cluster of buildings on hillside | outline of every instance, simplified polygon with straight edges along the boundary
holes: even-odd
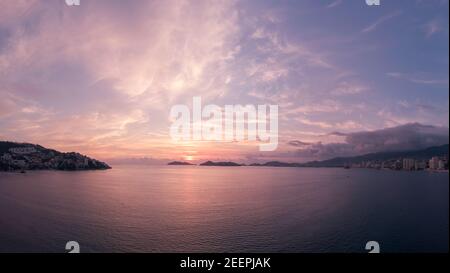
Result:
[[[102,169],[106,169],[110,167],[104,163],[87,157],[77,153],[61,153],[46,149],[38,150],[33,147],[19,147],[17,148],[12,148],[0,155],[0,171],[29,170],[47,169],[70,170]]]
[[[367,168],[380,169],[403,170],[413,171],[426,170],[433,170],[437,171],[449,169],[448,164],[448,157],[439,157],[435,156],[428,160],[422,160],[410,158],[394,159],[382,161],[378,160],[364,162],[352,164],[350,167],[355,168]]]

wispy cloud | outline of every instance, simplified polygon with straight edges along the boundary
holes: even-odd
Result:
[[[449,83],[449,79],[435,79],[427,78],[426,75],[422,75],[425,73],[421,73],[411,74],[413,75],[403,73],[395,72],[390,72],[385,74],[388,76],[394,78],[405,80],[413,83],[429,85],[448,85]]]
[[[339,96],[342,95],[352,95],[359,94],[368,90],[370,89],[368,87],[358,83],[352,83],[344,81],[345,82],[340,82],[337,87],[330,92],[331,95]]]
[[[299,117],[299,118],[295,119],[299,122],[305,125],[317,127],[324,129],[332,128],[333,126],[332,124],[324,121],[314,121],[307,118],[303,118]]]
[[[374,31],[381,25],[386,22],[402,14],[402,12],[401,11],[397,11],[392,13],[391,13],[381,17],[371,24],[362,30],[363,33],[366,33]]]
[[[429,38],[434,35],[442,31],[443,30],[443,26],[441,21],[439,18],[435,18],[422,26],[422,28],[424,32],[426,37]]]
[[[329,8],[333,8],[338,6],[342,4],[342,0],[336,0],[332,2],[325,7]]]

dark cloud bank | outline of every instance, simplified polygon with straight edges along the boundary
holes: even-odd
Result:
[[[345,143],[336,143],[324,144],[320,142],[316,143],[308,143],[297,140],[290,141],[289,145],[297,147],[296,156],[304,158],[325,159],[341,156],[352,156],[378,152],[394,151],[417,150],[424,149],[433,146],[445,145],[449,143],[449,128],[424,125],[416,123],[402,125],[397,127],[389,128],[373,131],[349,133],[347,134],[336,132],[330,134],[345,137]]]

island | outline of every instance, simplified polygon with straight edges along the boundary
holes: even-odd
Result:
[[[304,166],[300,163],[291,163],[276,161],[270,161],[262,164],[258,163],[255,163],[251,164],[248,166],[265,167],[300,167]]]
[[[0,171],[15,171],[36,170],[63,170],[67,171],[88,170],[102,170],[111,169],[111,167],[105,163],[88,157],[79,153],[73,152],[65,153],[43,147],[42,146],[28,143],[20,143],[5,141],[0,141]]]
[[[206,161],[208,162],[201,163],[200,166],[234,166],[232,167],[237,166],[241,166],[243,165],[233,162],[220,162]]]
[[[187,162],[177,161],[173,161],[171,162],[170,162],[166,165],[176,165],[187,166],[185,165],[191,166],[196,164],[194,164]]]

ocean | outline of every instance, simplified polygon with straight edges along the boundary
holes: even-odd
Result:
[[[79,242],[81,252],[293,252],[297,253],[366,252],[365,246],[368,241],[379,242],[381,252],[449,252],[449,173],[418,172],[360,169],[316,168],[232,167],[168,166],[113,166],[112,170],[71,172],[55,171],[30,171],[26,173],[0,173],[0,252],[65,252],[66,241]]]

